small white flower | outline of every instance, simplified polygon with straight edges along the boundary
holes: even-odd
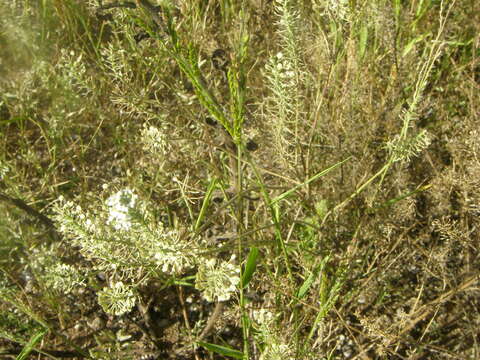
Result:
[[[182,241],[179,236],[178,232],[174,230],[165,232],[162,228],[152,248],[154,262],[161,267],[162,272],[169,274],[180,274],[188,268],[192,267],[195,261],[195,257],[192,251],[192,244],[186,241]]]
[[[401,138],[400,135],[395,136],[395,138],[387,143],[385,147],[393,156],[393,161],[398,162],[408,162],[413,157],[417,156],[425,149],[429,146],[431,142],[431,138],[429,134],[426,130],[422,130],[417,134],[408,138]]]
[[[132,224],[131,217],[131,211],[135,209],[136,204],[137,200],[137,195],[135,195],[131,189],[125,189],[118,192],[107,199],[106,203],[109,208],[109,214],[108,223],[112,225],[117,230],[129,230]]]
[[[209,259],[200,264],[196,277],[196,288],[203,292],[203,297],[208,301],[212,303],[216,297],[220,301],[225,301],[229,300],[234,292],[235,292],[240,281],[238,266],[228,262],[222,262],[217,265],[216,259]]]
[[[167,138],[164,132],[160,129],[154,126],[149,126],[145,124],[141,132],[141,140],[143,144],[144,150],[156,155],[164,155],[168,151],[170,147],[168,143]]]
[[[257,309],[252,311],[252,317],[259,325],[263,326],[267,326],[273,321],[274,317],[273,313],[271,311],[261,308],[263,309]]]
[[[105,288],[98,293],[98,302],[106,313],[119,316],[131,311],[134,306],[136,302],[136,298],[132,288],[126,285],[121,282],[117,282],[110,287]]]
[[[54,210],[55,214],[53,217],[58,226],[58,230],[66,236],[71,238],[72,240],[77,241],[89,236],[86,232],[90,231],[92,226],[88,221],[88,218],[83,209],[78,205],[71,201],[67,201],[63,196],[60,196],[54,205]]]
[[[56,290],[61,291],[67,294],[71,292],[75,288],[79,286],[84,286],[84,280],[81,275],[76,268],[70,265],[62,263],[58,263],[49,268],[46,277],[46,284]]]
[[[267,343],[266,347],[260,357],[260,360],[292,360],[294,359],[292,351],[288,345],[280,343],[273,341],[275,342]]]
[[[328,0],[327,3],[327,8],[331,15],[332,15],[338,19],[341,20],[347,21],[349,18],[351,14],[350,13],[350,8],[348,0]]]

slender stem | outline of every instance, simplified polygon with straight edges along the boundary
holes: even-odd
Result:
[[[24,211],[29,215],[36,218],[48,228],[52,237],[55,239],[59,239],[61,238],[60,234],[56,230],[54,222],[49,218],[42,214],[26,203],[22,200],[17,198],[13,198],[1,192],[0,193],[0,200],[11,204],[20,209]]]

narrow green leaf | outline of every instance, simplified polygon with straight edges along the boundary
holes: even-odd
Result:
[[[311,286],[313,284],[317,277],[319,273],[319,271],[315,271],[311,273],[303,283],[299,289],[296,296],[298,299],[302,299],[307,293]]]
[[[205,197],[203,201],[201,209],[196,222],[194,230],[197,231],[201,224],[205,216],[207,210],[209,206],[212,195],[216,185],[216,179],[214,178],[210,183],[207,190]]]
[[[237,350],[227,347],[214,344],[207,343],[200,341],[199,340],[198,344],[208,350],[222,355],[224,356],[231,357],[233,358],[242,360],[244,356],[243,357],[243,353]]]
[[[252,247],[248,256],[244,271],[242,275],[241,284],[242,288],[245,288],[251,280],[251,279],[256,268],[256,266],[257,262],[256,262],[259,252],[258,248],[256,247]]]
[[[387,207],[393,205],[398,202],[404,199],[421,192],[428,190],[433,185],[429,184],[428,185],[422,186],[412,191],[403,194],[395,198],[389,200],[379,206],[379,208]]]
[[[36,345],[42,340],[44,336],[47,332],[47,330],[43,329],[32,337],[30,340],[24,347],[20,353],[16,358],[16,360],[23,360],[27,359],[30,353],[34,350]]]
[[[431,34],[427,33],[427,34],[423,34],[412,39],[404,48],[402,53],[402,57],[404,57],[410,53],[410,52],[416,43],[420,42],[428,36]]]
[[[420,16],[424,11],[424,0],[420,0],[417,6],[416,12],[415,17],[416,15],[416,18],[420,17]]]
[[[324,170],[313,176],[309,179],[302,183],[283,193],[271,200],[271,205],[282,200],[299,189],[300,188],[316,180],[322,176],[328,173],[334,169],[341,165],[347,161],[352,157],[350,156],[344,160],[339,162]]]
[[[394,9],[395,13],[395,17],[397,20],[397,22],[400,17],[401,9],[401,0],[395,0],[395,5]]]
[[[368,28],[367,24],[363,24],[362,28],[360,29],[359,50],[360,59],[363,59],[365,55],[366,51],[368,36]]]

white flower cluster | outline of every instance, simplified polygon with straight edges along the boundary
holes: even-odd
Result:
[[[388,151],[393,155],[393,162],[409,162],[411,158],[417,156],[425,149],[429,146],[431,142],[431,138],[429,134],[426,130],[421,130],[417,135],[409,137],[403,139],[398,135],[392,140],[388,142],[385,146]]]
[[[52,266],[46,269],[47,271],[45,278],[46,285],[60,292],[67,294],[71,293],[77,287],[85,285],[85,280],[81,273],[79,273],[77,269],[71,265],[66,264],[62,263],[57,263]]]
[[[84,239],[88,239],[91,235],[91,231],[94,231],[92,222],[86,215],[82,208],[72,201],[68,201],[61,195],[54,205],[54,214],[53,218],[58,225],[58,231],[69,237],[76,242],[80,242]]]
[[[111,286],[105,288],[98,293],[98,302],[106,313],[119,316],[131,311],[134,306],[136,302],[136,298],[133,289],[129,286],[121,282],[117,282]]]
[[[144,72],[150,69],[158,67],[160,58],[158,55],[151,56],[151,49],[143,42],[137,44],[137,51],[126,51],[126,44],[122,38],[127,34],[134,36],[136,31],[129,16],[125,12],[117,11],[112,14],[114,18],[112,23],[112,32],[123,35],[111,41],[104,47],[100,48],[101,57],[100,61],[105,69],[104,75],[108,77],[112,87],[110,94],[110,101],[117,106],[121,114],[127,114],[131,116],[136,116],[149,120],[158,119],[158,113],[152,101],[148,98],[148,94],[155,89],[156,91],[163,86],[158,76],[154,76],[148,83],[139,88],[138,80],[135,74]]]
[[[160,155],[162,156],[166,154],[170,147],[166,137],[165,132],[154,126],[149,126],[145,124],[141,132],[141,142],[142,140],[144,150],[154,155]]]
[[[187,269],[193,266],[196,260],[195,252],[192,248],[192,244],[181,239],[177,231],[172,230],[168,232],[163,232],[161,238],[154,242],[154,245],[152,249],[152,254],[154,262],[161,267],[162,272],[173,275],[179,275]]]
[[[290,346],[281,341],[274,326],[274,314],[267,309],[261,308],[262,309],[253,310],[252,317],[258,327],[257,328],[256,336],[259,341],[265,345],[265,346],[259,359],[262,360],[284,360],[282,359],[292,360],[295,358],[292,350]]]
[[[260,309],[253,310],[252,315],[253,320],[261,326],[269,326],[272,322],[274,318],[274,316],[272,312],[266,309],[262,308]]]
[[[138,197],[134,194],[132,190],[128,189],[123,189],[107,199],[106,203],[109,209],[109,214],[108,223],[113,226],[117,230],[129,230],[132,225],[132,213],[135,209]]]
[[[259,360],[294,360],[295,358],[292,350],[287,344],[279,343],[275,341],[267,344],[260,357]]]
[[[296,131],[296,114],[300,108],[299,87],[298,82],[301,75],[299,66],[295,66],[295,60],[281,52],[269,59],[265,67],[265,74],[272,94],[269,98],[267,110],[269,114],[268,120],[271,127],[274,140],[274,145],[279,158],[282,162],[293,157],[293,151],[291,145],[295,141]]]
[[[282,52],[278,52],[278,53],[270,59],[270,63],[266,66],[270,67],[269,71],[276,74],[279,80],[281,80],[285,85],[293,85],[294,79],[296,74],[294,70],[294,65],[291,60],[286,57]]]
[[[220,301],[226,301],[230,299],[240,281],[239,272],[239,267],[229,262],[221,262],[217,265],[216,259],[209,259],[200,264],[196,277],[196,288],[203,292],[203,296],[207,301],[212,302],[217,298]]]
[[[327,0],[326,3],[326,9],[327,15],[333,16],[334,17],[338,20],[348,21],[350,19],[351,13],[350,9],[349,0]]]
[[[295,100],[293,94],[295,94],[296,88],[296,80],[292,62],[285,58],[282,52],[281,52],[270,58],[265,67],[265,74],[270,85],[270,88],[273,94],[272,99],[272,109],[273,113],[277,119],[274,131],[277,132],[276,138],[282,138],[285,134],[282,133],[289,128],[287,125],[290,117],[295,111]]]
[[[301,33],[301,18],[298,10],[298,6],[294,0],[276,0],[274,3],[274,7],[277,18],[275,24],[277,28],[276,32],[280,39],[281,47],[290,63],[297,63],[300,61],[299,52],[300,47],[299,40]]]
[[[118,40],[113,42],[109,42],[106,46],[101,48],[100,51],[102,57],[102,61],[103,65],[108,71],[112,81],[120,83],[129,83],[133,77],[133,72],[129,63],[126,59],[128,55],[126,50],[122,47]],[[118,12],[118,16],[122,16],[122,12]]]
[[[116,193],[107,199],[106,203],[95,215],[84,212],[81,207],[70,201],[66,201],[62,198],[55,205],[55,218],[59,231],[72,241],[74,245],[79,247],[82,254],[88,259],[94,262],[97,269],[107,272],[116,272],[131,279],[139,279],[147,272],[156,272],[158,268],[164,273],[170,275],[180,275],[187,269],[193,267],[197,261],[195,243],[181,237],[176,229],[166,230],[161,223],[155,221],[151,215],[146,209],[147,205],[139,201],[137,195],[130,189],[125,189]]]
[[[60,75],[59,79],[67,89],[75,91],[78,95],[87,96],[91,91],[91,87],[90,80],[87,75],[87,70],[84,62],[82,58],[82,53],[76,54],[73,50],[61,49],[61,54],[58,63],[54,66]]]

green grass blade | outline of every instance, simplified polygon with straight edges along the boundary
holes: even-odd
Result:
[[[429,184],[428,185],[422,186],[412,191],[403,194],[395,198],[389,200],[379,206],[378,208],[383,208],[391,206],[398,202],[416,194],[427,190],[433,185]]]
[[[300,184],[281,194],[273,199],[272,198],[271,204],[273,204],[280,201],[284,199],[296,191],[300,188],[316,180],[322,176],[328,173],[344,163],[350,159],[351,159],[351,156],[344,160],[337,163],[313,176],[304,182]]]
[[[227,347],[214,344],[207,343],[200,341],[199,340],[198,344],[208,350],[219,354],[225,356],[237,359],[243,359],[244,357],[243,353],[237,350]]]
[[[207,210],[210,204],[211,198],[214,190],[216,186],[217,180],[214,178],[210,183],[207,189],[207,191],[204,199],[202,205],[201,209],[195,224],[194,230],[197,231],[201,224],[205,216]]]
[[[312,284],[313,284],[319,273],[318,271],[315,271],[311,273],[303,283],[298,290],[296,297],[299,299],[301,299],[306,295]]]
[[[30,353],[34,350],[36,345],[41,341],[47,332],[48,330],[44,329],[43,330],[34,335],[30,340],[24,347],[21,352],[16,358],[16,360],[23,360],[27,359]]]
[[[404,57],[410,53],[413,48],[417,43],[421,42],[426,38],[431,35],[430,33],[426,33],[418,36],[411,40],[404,48],[402,53],[402,57]]]
[[[360,59],[363,59],[365,55],[367,47],[368,37],[368,28],[367,24],[363,24],[363,25],[360,30],[359,37],[359,51]]]
[[[251,279],[256,268],[259,251],[257,247],[252,247],[248,256],[244,271],[242,275],[241,284],[241,288],[245,288],[251,280]]]
[[[285,264],[290,278],[293,282],[293,277],[291,269],[288,258],[288,256],[284,241],[282,235],[279,222],[278,220],[279,216],[278,211],[274,208],[277,207],[273,203],[269,195],[262,178],[256,166],[251,157],[249,157],[248,161],[255,175],[257,181],[257,185],[260,187],[260,191],[264,199],[264,201],[269,210],[274,225],[275,231],[275,237],[277,241],[279,247],[284,255]]]

